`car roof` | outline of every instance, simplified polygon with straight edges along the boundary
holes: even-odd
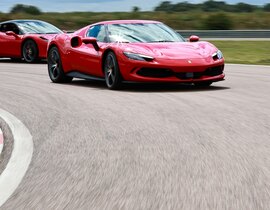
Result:
[[[16,23],[31,22],[44,22],[44,21],[32,19],[19,19],[15,20],[10,20],[2,22],[0,24],[11,23]]]
[[[144,23],[160,23],[159,21],[149,20],[111,20],[109,21],[104,21],[96,23],[94,24],[129,24]]]

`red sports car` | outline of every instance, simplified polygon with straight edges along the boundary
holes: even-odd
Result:
[[[46,58],[47,56],[47,48],[48,40],[52,38],[55,34],[59,34],[63,33],[61,30],[50,24],[46,22],[35,20],[13,20],[0,23],[0,57],[8,57],[14,59],[19,59],[23,58],[27,62],[31,63],[39,59]]]
[[[74,77],[86,79],[105,79],[108,88],[113,89],[118,89],[123,81],[146,82],[172,82],[191,83],[202,86],[208,86],[215,82],[220,81],[224,79],[224,59],[220,50],[210,43],[206,42],[199,42],[198,36],[191,36],[188,42],[172,29],[160,22],[155,21],[135,20],[116,20],[96,23],[85,27],[71,34],[60,34],[51,39],[48,46],[48,70],[49,76],[52,81],[57,83],[64,82],[70,82]]]

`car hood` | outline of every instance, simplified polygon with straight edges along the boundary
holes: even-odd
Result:
[[[124,53],[125,52],[129,52],[141,54],[154,57],[154,58],[175,59],[202,59],[207,58],[217,51],[216,47],[210,43],[206,42],[196,42],[192,43],[188,42],[177,42],[172,43],[135,43],[123,44],[121,47]]]

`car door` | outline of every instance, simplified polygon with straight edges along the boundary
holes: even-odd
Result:
[[[85,44],[83,43],[80,47],[71,49],[72,58],[76,60],[73,65],[74,69],[78,70],[83,73],[90,75],[97,76],[102,76],[101,59],[101,52],[95,50],[92,44]],[[102,44],[102,43],[106,42],[106,30],[105,25],[96,25],[92,26],[88,29],[83,37],[95,37],[97,40],[98,44]]]
[[[19,34],[20,32],[17,26],[13,23],[3,23],[5,24],[1,24],[0,29],[0,56],[3,57],[21,57],[21,44],[22,40],[20,35]],[[8,36],[6,33],[6,32],[10,32],[10,31],[14,32],[14,35],[9,34]]]

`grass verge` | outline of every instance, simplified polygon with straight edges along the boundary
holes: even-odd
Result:
[[[212,43],[222,51],[224,55],[227,64],[228,63],[248,64],[265,65],[270,65],[270,41],[208,41]]]

